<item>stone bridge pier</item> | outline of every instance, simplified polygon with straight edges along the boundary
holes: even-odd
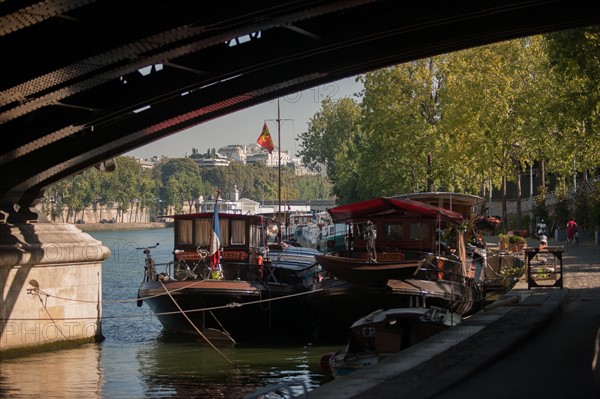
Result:
[[[0,322],[0,353],[10,350],[48,346],[67,341],[97,341],[102,339],[102,262],[110,256],[110,250],[100,242],[71,224],[48,223],[24,223],[18,224],[0,223]]]

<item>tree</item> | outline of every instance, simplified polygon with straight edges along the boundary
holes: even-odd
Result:
[[[442,118],[442,93],[445,89],[445,76],[443,66],[446,57],[441,56],[407,63],[366,74],[362,78],[365,89],[362,102],[363,126],[365,133],[365,155],[361,158],[359,180],[363,198],[375,196],[388,195],[419,191],[432,191],[445,184],[443,175],[448,171],[445,160],[449,149],[444,146],[442,140],[437,140],[440,136],[439,124]]]
[[[181,181],[175,175],[171,175],[164,187],[164,198],[165,204],[168,212],[168,208],[173,207],[175,213],[178,214],[182,213],[183,209],[182,205],[185,200],[184,191]]]
[[[358,197],[356,182],[358,177],[357,170],[358,161],[361,150],[362,132],[360,126],[360,108],[354,100],[346,97],[339,100],[334,100],[329,97],[322,101],[321,108],[310,121],[307,132],[300,134],[297,140],[301,141],[299,155],[302,159],[304,164],[317,170],[325,168],[327,175],[332,182],[334,194],[338,197],[341,203],[355,201]]]
[[[179,201],[192,201],[200,195],[202,182],[199,177],[199,167],[191,158],[172,158],[166,160],[155,166],[155,170],[152,175],[160,181],[158,197],[164,207],[174,207],[181,210]],[[173,177],[176,181],[171,181]]]
[[[63,223],[68,221],[68,214],[67,216],[67,220],[65,220],[64,215],[64,207],[67,206],[68,199],[71,195],[72,179],[70,176],[57,182],[50,186],[46,191],[48,193],[54,198],[55,202],[55,208],[56,216],[60,215]]]
[[[550,104],[552,111],[549,115],[555,123],[555,129],[552,136],[558,156],[554,157],[550,166],[551,170],[564,176],[571,176],[581,171],[586,181],[589,172],[594,170],[600,162],[600,121],[600,61],[597,56],[600,50],[600,27],[593,26],[556,32],[545,36],[547,45],[548,63],[552,78],[557,82]]]
[[[163,184],[166,183],[171,176],[176,174],[179,172],[184,172],[191,175],[199,175],[199,167],[192,159],[188,158],[170,158],[156,166],[158,167],[157,171]]]
[[[144,171],[140,182],[139,183],[139,188],[137,197],[138,199],[138,207],[141,208],[142,212],[147,209],[157,209],[158,202],[157,193],[160,182],[152,179],[150,174]],[[136,219],[137,222],[137,216]]]
[[[460,130],[460,126],[471,131],[462,135],[470,144],[469,148],[464,148],[471,167],[479,173],[482,188],[486,180],[502,190],[502,214],[506,229],[506,187],[508,180],[517,183],[517,197],[518,228],[521,223],[520,189],[521,177],[527,165],[531,165],[538,151],[536,142],[533,138],[544,133],[539,131],[541,125],[531,122],[539,119],[540,108],[535,106],[540,90],[539,78],[541,70],[541,53],[540,40],[536,38],[523,38],[459,52],[450,56],[450,68],[447,94],[454,99],[446,115],[446,125],[455,131]]]
[[[142,167],[133,157],[120,157],[116,159],[117,163],[115,171],[111,173],[111,178],[113,185],[114,199],[118,206],[118,217],[120,216],[122,223],[123,221],[124,213],[128,211],[131,204],[133,204],[132,200],[137,198],[139,182],[142,175]]]

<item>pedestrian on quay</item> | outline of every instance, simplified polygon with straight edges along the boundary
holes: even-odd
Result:
[[[547,238],[545,235],[541,235],[543,236],[540,236],[540,239],[538,247],[539,250],[543,250],[547,249],[548,245]]]
[[[567,247],[575,242],[575,235],[577,231],[578,226],[576,222],[574,221],[573,217],[570,217],[568,221],[566,226],[567,240]]]

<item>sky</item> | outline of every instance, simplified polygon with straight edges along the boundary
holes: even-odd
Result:
[[[266,122],[274,142],[277,147],[277,99],[270,101],[212,120],[132,150],[125,154],[139,158],[150,158],[154,156],[183,157],[192,153],[192,148],[196,148],[201,153],[205,153],[210,148],[218,149],[231,144],[245,145],[255,143],[262,131],[263,124]],[[363,88],[360,83],[355,82],[355,76],[319,86],[283,97],[279,99],[281,124],[281,149],[288,150],[293,157],[301,148],[295,138],[307,130],[309,120],[321,109],[321,101],[328,96],[337,100],[358,93]]]

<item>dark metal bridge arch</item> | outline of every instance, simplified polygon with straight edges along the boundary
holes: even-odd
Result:
[[[31,210],[47,186],[65,177],[150,142],[212,119],[274,98],[375,69],[423,57],[513,38],[573,27],[596,24],[600,21],[594,2],[575,0],[514,0],[443,2],[416,2],[367,0],[311,1],[264,0],[258,1],[160,1],[64,0],[30,1],[5,1],[0,4],[0,48],[2,52],[2,78],[0,82],[0,208],[7,216],[6,220],[19,222],[38,218]]]

